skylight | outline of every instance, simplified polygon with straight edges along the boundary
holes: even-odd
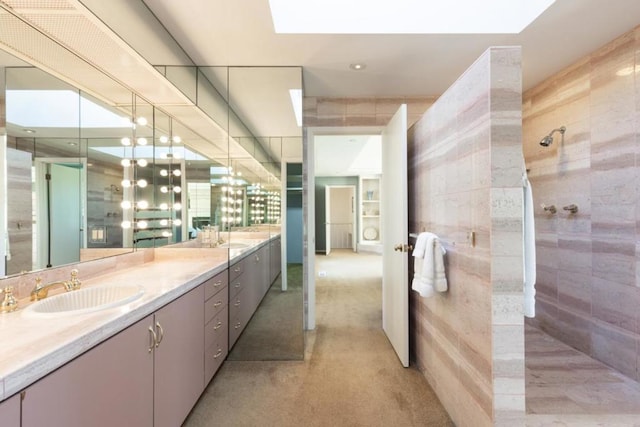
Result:
[[[516,34],[521,32],[556,1],[554,0],[388,0],[269,0],[275,33],[309,34]]]

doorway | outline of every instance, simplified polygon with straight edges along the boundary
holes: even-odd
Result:
[[[86,159],[50,158],[36,158],[35,163],[35,197],[36,229],[34,233],[34,241],[38,242],[34,260],[34,269],[39,269],[68,264],[80,261],[80,249],[86,246],[86,219],[84,202],[86,198]]]
[[[351,249],[356,253],[356,243],[357,239],[356,226],[356,186],[339,186],[327,185],[325,188],[325,254],[329,255],[332,249]]]

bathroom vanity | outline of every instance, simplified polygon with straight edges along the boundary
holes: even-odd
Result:
[[[124,306],[83,314],[65,314],[41,317],[29,315],[22,310],[4,316],[0,325],[0,337],[18,337],[13,348],[0,350],[0,377],[4,392],[0,408],[2,426],[105,426],[124,425],[147,426],[180,426],[218,370],[280,270],[280,235],[266,238],[248,241],[243,248],[227,250],[217,249],[155,249],[153,261],[86,280],[82,287],[136,282],[144,288],[144,296]]]

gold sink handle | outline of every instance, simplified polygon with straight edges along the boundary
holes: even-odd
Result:
[[[0,312],[5,313],[16,311],[18,307],[18,303],[16,299],[13,295],[13,287],[8,286],[1,290],[4,294],[4,298],[0,306]]]

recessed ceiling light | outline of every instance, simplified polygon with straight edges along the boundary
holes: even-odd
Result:
[[[273,23],[276,33],[310,34],[516,34],[522,31],[556,1],[554,0],[469,0],[400,0],[368,2],[364,8],[361,0],[269,0]]]
[[[362,63],[353,63],[348,66],[352,69],[358,71],[362,70],[366,68],[366,64]]]
[[[71,141],[67,143],[69,146],[77,146],[77,143],[72,141]]]
[[[36,133],[36,131],[32,129],[23,129],[23,131],[27,133],[32,134]]]

